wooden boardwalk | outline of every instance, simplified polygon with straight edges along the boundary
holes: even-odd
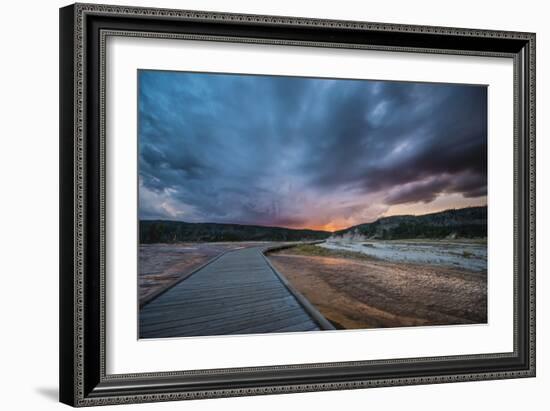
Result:
[[[140,338],[151,338],[220,335],[301,331],[333,329],[329,322],[298,293],[271,265],[263,254],[265,247],[251,247],[227,252],[174,286],[141,308],[139,322]]]

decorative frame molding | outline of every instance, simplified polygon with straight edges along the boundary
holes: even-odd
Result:
[[[530,33],[270,16],[85,4],[77,4],[60,9],[60,202],[61,206],[60,331],[60,400],[70,405],[83,406],[312,391],[528,377],[535,376],[535,34]],[[107,36],[145,37],[341,48],[513,58],[514,62],[514,317],[514,351],[509,353],[405,359],[238,368],[209,370],[109,375],[105,372],[105,50]]]

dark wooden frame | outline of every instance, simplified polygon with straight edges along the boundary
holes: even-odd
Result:
[[[310,391],[525,377],[535,376],[535,34],[528,33],[325,20],[82,4],[76,4],[60,9],[60,316],[60,401],[79,406]],[[110,35],[179,38],[292,45],[507,57],[514,60],[514,191],[514,275],[514,352],[463,356],[346,362],[196,371],[189,370],[128,375],[106,375],[105,370],[104,242],[105,224],[104,195],[104,84],[105,38]]]

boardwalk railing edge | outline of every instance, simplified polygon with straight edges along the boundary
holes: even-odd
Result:
[[[286,248],[286,246],[278,246],[268,247],[259,252],[267,263],[270,268],[278,278],[315,322],[319,325],[322,330],[336,330],[336,328],[313,306],[306,297],[305,297],[287,280],[285,276],[278,271],[272,264],[265,254],[266,252],[273,251],[277,249]]]

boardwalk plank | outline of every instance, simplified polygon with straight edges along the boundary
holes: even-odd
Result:
[[[277,320],[272,321],[272,326],[268,325],[271,317],[266,318],[258,317],[245,318],[240,321],[226,322],[218,322],[212,325],[205,324],[194,326],[189,326],[185,325],[180,327],[167,328],[146,333],[147,336],[154,338],[194,335],[201,335],[201,333],[206,333],[203,335],[219,335],[242,334],[249,334],[248,329],[253,329],[257,328],[263,331],[256,331],[253,333],[266,332],[270,332],[280,327],[281,324],[294,324],[305,321],[302,319],[298,320],[296,319],[300,314],[295,307],[292,311],[281,313],[277,316]],[[249,324],[255,324],[252,326]]]
[[[174,329],[178,329],[177,334],[186,334],[200,331],[219,330],[219,334],[229,334],[231,330],[237,330],[250,328],[273,323],[275,325],[267,327],[274,329],[278,328],[278,324],[282,323],[287,324],[294,323],[294,319],[299,318],[301,323],[309,318],[303,312],[300,307],[290,307],[283,309],[278,308],[263,312],[249,312],[227,318],[218,318],[207,320],[199,318],[192,320],[176,321],[169,323],[160,324],[155,327],[151,326],[142,332],[147,333],[172,333]]]
[[[171,298],[177,297],[183,299],[203,294],[213,295],[223,293],[230,293],[245,292],[275,289],[280,288],[280,283],[273,281],[258,282],[251,284],[242,285],[242,284],[235,283],[230,286],[220,286],[220,284],[213,284],[211,288],[205,287],[184,289],[165,294]]]
[[[255,293],[240,293],[223,295],[211,296],[204,294],[193,298],[181,299],[175,298],[165,299],[145,310],[141,310],[145,312],[156,309],[163,309],[175,306],[187,306],[192,305],[197,306],[203,304],[219,303],[222,304],[232,304],[238,301],[243,300],[250,301],[266,299],[273,299],[288,295],[283,289],[279,288],[274,290],[262,291]]]
[[[203,317],[215,316],[222,317],[241,314],[241,312],[252,311],[260,311],[270,307],[274,308],[279,307],[283,308],[289,306],[293,306],[293,300],[291,296],[287,296],[273,300],[261,300],[254,303],[247,303],[232,305],[225,305],[221,310],[219,305],[207,307],[202,306],[197,308],[195,307],[190,307],[184,310],[178,309],[166,312],[162,311],[158,312],[150,313],[143,318],[153,323],[175,321],[183,319],[191,319]]]

